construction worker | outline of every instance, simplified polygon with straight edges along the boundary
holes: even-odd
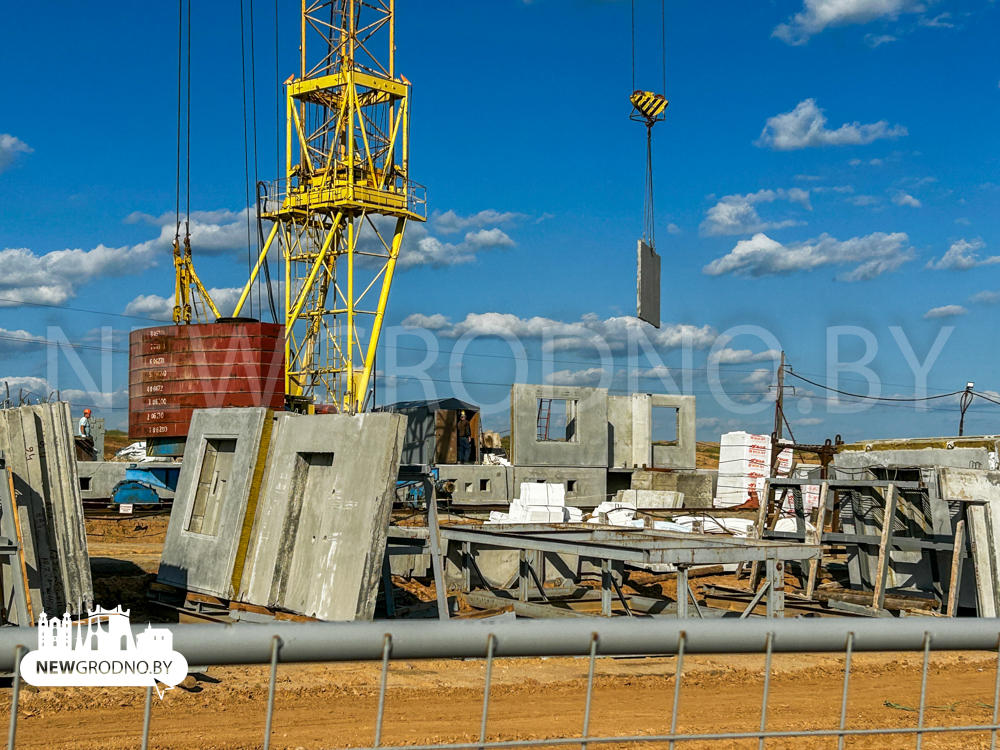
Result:
[[[91,437],[91,426],[90,422],[91,416],[91,409],[85,409],[79,423],[78,432],[78,436],[87,438]]]
[[[467,413],[464,410],[459,413],[459,420],[457,424],[458,448],[458,463],[463,464],[470,463],[472,451],[472,439],[471,424],[467,417]]]

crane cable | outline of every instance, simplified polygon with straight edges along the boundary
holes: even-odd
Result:
[[[251,236],[250,201],[249,146],[247,100],[246,65],[245,34],[244,1],[240,0],[240,27],[243,110],[244,140],[245,174],[245,204],[247,213],[246,222],[248,277],[253,273],[253,260]],[[251,292],[248,296],[250,318],[253,317],[253,296]],[[256,132],[253,139],[256,152]]]
[[[645,116],[640,119],[646,123],[647,130],[646,171],[645,180],[643,217],[643,241],[648,240],[649,246],[655,248],[655,220],[651,136],[653,124],[657,121],[656,117]],[[636,66],[635,19],[635,0],[631,0],[631,60],[633,97],[637,94],[635,74]],[[662,58],[663,92],[665,96],[666,88],[665,25],[665,0],[661,0],[661,27],[662,38],[661,42]]]
[[[252,123],[247,108],[247,90],[246,73],[247,69],[245,32],[247,24],[244,11],[244,1],[240,1],[241,52],[243,99],[245,173],[245,193],[247,212],[248,275],[253,274],[254,258],[250,211],[250,139],[249,132],[252,124],[253,139],[253,161],[254,209],[256,229],[256,247],[258,256],[265,243],[261,214],[262,210],[262,188],[264,192],[263,199],[267,199],[267,185],[259,179],[257,107],[256,98],[255,30],[253,0],[249,0],[249,31],[251,87],[250,107],[252,108]],[[277,315],[268,260],[265,256],[262,268],[272,320],[277,324]],[[261,284],[258,278],[257,287],[257,301],[258,315],[262,316],[263,310],[260,288]],[[248,296],[251,318],[253,314],[253,294]],[[277,63],[277,28],[276,30],[275,46]]]
[[[190,118],[191,98],[191,2],[187,0],[187,34],[185,39],[184,28],[184,0],[179,0],[178,63],[177,161],[176,166],[175,242],[180,243],[181,211],[182,123],[186,117],[186,134],[184,151],[186,155],[185,180],[185,240],[189,242],[190,236],[190,140],[191,122]],[[187,69],[186,88],[184,82],[185,46]]]
[[[182,142],[185,158],[185,185],[184,189],[185,201],[184,237],[183,244],[184,265],[188,266],[190,257],[191,185],[190,175],[191,159],[190,151],[191,135],[191,1],[187,0],[187,21],[185,38],[185,0],[178,0],[178,93],[175,226],[174,251],[180,254],[181,240],[181,186]],[[189,297],[188,302],[196,317],[200,318],[195,297]],[[175,299],[174,304],[176,310],[182,301]],[[182,129],[184,137],[182,141]]]

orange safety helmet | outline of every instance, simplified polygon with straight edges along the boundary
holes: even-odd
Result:
[[[91,416],[91,411],[88,407],[86,410],[85,408],[83,414],[88,417]]]

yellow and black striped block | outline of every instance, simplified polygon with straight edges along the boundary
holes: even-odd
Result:
[[[663,95],[652,92],[644,91],[636,91],[631,95],[630,100],[636,111],[649,121],[658,120],[668,106],[668,101]]]

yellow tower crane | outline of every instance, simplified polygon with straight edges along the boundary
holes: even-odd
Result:
[[[365,408],[381,327],[407,220],[426,221],[425,188],[409,180],[410,83],[395,70],[395,0],[303,0],[301,14],[300,75],[286,81],[286,177],[269,186],[261,215],[273,224],[233,315],[238,315],[274,242],[280,247],[284,264],[286,395],[291,403],[333,402],[351,414]]]

